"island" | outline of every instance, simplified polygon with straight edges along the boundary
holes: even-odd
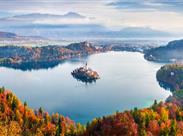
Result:
[[[88,82],[91,83],[95,81],[100,78],[98,73],[97,72],[92,70],[92,69],[87,66],[87,62],[86,65],[82,67],[76,69],[72,72],[71,73],[73,76],[74,77],[79,80],[83,82],[88,83]]]
[[[168,45],[150,49],[145,52],[144,58],[150,61],[161,62],[182,62],[183,60],[183,40],[174,40],[176,41],[172,41],[168,43]]]

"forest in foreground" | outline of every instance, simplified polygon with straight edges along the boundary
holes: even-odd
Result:
[[[65,136],[183,136],[183,108],[177,104],[170,102],[162,103],[164,102],[157,103],[156,99],[153,105],[148,108],[140,109],[134,108],[133,110],[121,112],[116,112],[115,114],[94,119],[89,124],[88,122],[86,126],[79,123],[76,123],[67,117],[62,116],[57,113],[55,114],[49,115],[49,113],[40,108],[38,110],[34,110],[29,107],[26,102],[22,103],[11,91],[1,88],[0,91],[0,135],[3,136]]]

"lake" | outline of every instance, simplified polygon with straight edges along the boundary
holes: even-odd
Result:
[[[30,107],[37,109],[36,108],[42,107],[51,114],[57,112],[66,116],[68,116],[76,122],[86,123],[96,117],[102,117],[100,116],[111,114],[117,111],[122,111],[136,107],[140,108],[149,106],[149,105],[153,104],[154,100],[164,100],[172,93],[161,88],[156,80],[156,72],[163,64],[148,62],[143,58],[143,54],[128,52],[106,52],[108,53],[95,54],[83,59],[78,60],[68,61],[50,69],[35,70],[29,71],[24,71],[1,67],[0,70],[0,86],[4,86],[8,89],[11,89],[22,101],[26,101]],[[84,65],[87,61],[89,67],[98,72],[101,78],[94,83],[90,84],[86,84],[76,80],[72,77],[71,72],[76,68]]]

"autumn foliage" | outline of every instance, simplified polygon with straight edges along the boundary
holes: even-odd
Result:
[[[163,103],[161,102],[157,104],[155,100],[155,103],[149,108],[142,109],[138,110],[136,107],[134,110],[128,111],[121,113],[118,112],[114,115],[93,120],[91,123],[87,124],[86,131],[83,135],[84,136],[183,136],[183,109],[180,107],[173,103]]]
[[[29,108],[26,102],[23,105],[20,101],[14,94],[4,88],[0,88],[0,136],[183,136],[183,108],[174,103],[162,103],[164,102],[157,103],[156,100],[151,107],[142,109],[138,109],[136,108],[130,111],[121,112],[117,112],[113,115],[103,117],[94,119],[93,121],[84,126],[78,123],[77,124],[68,118],[58,114],[58,113],[50,115],[41,108],[37,110],[33,110]]]
[[[35,110],[35,111],[28,107],[26,103],[22,104],[18,98],[9,91],[5,90],[4,88],[0,88],[0,136],[73,136],[81,134],[82,131],[84,131],[84,127],[79,124],[75,124],[73,121],[68,118],[58,114],[54,114],[50,116],[50,115],[41,108],[39,110]]]

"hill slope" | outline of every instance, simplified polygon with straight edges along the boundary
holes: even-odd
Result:
[[[158,81],[159,81],[160,85],[166,88],[170,88],[172,90],[170,91],[175,91],[182,90],[183,88],[183,64],[168,64],[170,65],[166,65],[162,67],[160,67],[162,68],[158,71],[156,76]]]
[[[86,56],[91,54],[105,51],[106,50],[102,48],[98,48],[94,46],[90,43],[86,42],[80,42],[82,43],[77,43],[71,44],[67,46],[53,46],[33,47],[28,47],[22,46],[24,47],[18,46],[1,46],[0,49],[0,66],[4,66],[8,67],[17,68],[25,70],[27,70],[26,67],[31,68],[31,65],[33,69],[36,68],[36,69],[40,68],[44,68],[46,65],[46,68],[48,68],[50,63],[50,66],[54,66],[61,62],[63,62],[65,60],[77,57],[81,57]]]
[[[5,88],[0,88],[0,135],[3,136],[65,136],[69,135],[71,136],[78,135],[85,129],[80,124],[76,124],[71,120],[67,117],[58,114],[52,114],[52,116],[51,116],[41,108],[37,110],[34,111],[34,110],[28,107],[26,101],[23,105],[21,102],[14,94],[9,91],[4,89]]]
[[[167,46],[160,47],[152,49],[147,52],[146,53],[144,57],[146,57],[144,58],[150,61],[165,62],[169,62],[182,61],[183,59],[183,40],[179,40],[175,41],[169,42]]]
[[[18,36],[16,34],[7,32],[0,32],[0,38],[16,38]]]

